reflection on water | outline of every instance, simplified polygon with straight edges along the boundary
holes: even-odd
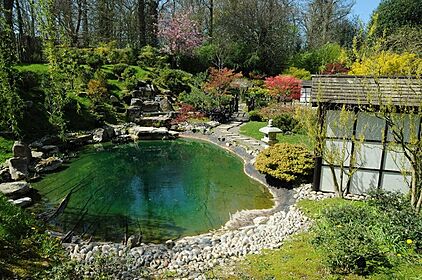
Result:
[[[226,151],[208,143],[191,140],[178,140],[176,141],[148,141],[114,147],[110,146],[101,151],[90,148],[85,151],[62,172],[50,175],[34,185],[49,201],[50,205],[57,205],[68,193],[72,192],[68,206],[63,214],[56,219],[55,224],[67,231],[75,228],[80,235],[84,233],[108,240],[121,240],[128,229],[130,234],[142,233],[144,241],[160,242],[169,239],[206,232],[211,229],[221,227],[229,218],[229,214],[242,209],[260,209],[272,207],[271,197],[266,188],[244,174],[242,161]]]

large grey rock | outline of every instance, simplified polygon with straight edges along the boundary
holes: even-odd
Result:
[[[22,197],[24,198],[20,198],[15,200],[9,200],[11,203],[15,205],[24,208],[22,207],[26,207],[32,204],[32,199],[29,197]]]
[[[5,182],[10,182],[12,180],[9,169],[8,167],[2,167],[4,168],[0,168],[0,183]]]
[[[8,160],[8,162],[9,172],[11,176],[12,180],[20,180],[25,179],[28,175],[28,162],[27,158],[12,158]]]
[[[174,111],[174,109],[172,105],[167,98],[163,98],[159,103],[160,103],[160,107],[161,111],[166,112]]]
[[[57,136],[54,136],[48,135],[30,144],[30,148],[37,149],[41,148],[43,146],[57,145],[61,143],[61,139]]]
[[[30,191],[30,186],[27,182],[23,181],[18,181],[20,182],[14,182],[4,183],[0,184],[0,192],[7,196],[11,197],[15,197],[19,196],[24,195]]]
[[[40,151],[31,151],[32,158],[36,160],[39,160],[43,158],[44,157],[44,153]]]
[[[76,135],[69,139],[69,144],[77,146],[81,146],[85,145],[89,143],[93,140],[93,134],[79,134],[81,135]]]
[[[173,131],[169,131],[166,127],[161,127],[157,128],[153,127],[133,126],[135,127],[131,127],[128,131],[130,136],[135,140],[157,140],[170,139],[174,139],[178,137],[178,133]]]
[[[143,101],[139,98],[132,98],[131,101],[130,106],[137,106],[142,107],[143,105]]]
[[[49,157],[49,158],[41,160],[35,167],[35,171],[39,173],[49,172],[53,171],[57,169],[62,165],[63,161],[60,159],[56,157]]]
[[[114,128],[109,126],[104,126],[106,127],[100,128],[95,130],[93,134],[93,141],[98,142],[104,142],[109,141],[114,137],[115,133]]]
[[[145,101],[143,104],[142,111],[145,112],[156,112],[160,111],[160,103],[155,101]]]
[[[48,155],[51,155],[59,153],[59,149],[58,146],[54,145],[44,145],[40,147],[39,150]]]
[[[19,141],[16,141],[14,144],[12,149],[14,157],[17,158],[26,158],[28,162],[31,160],[31,151],[26,144],[23,143]]]
[[[142,116],[142,107],[138,106],[131,106],[127,108],[126,112],[127,118],[128,120],[133,122],[134,121],[138,118]]]

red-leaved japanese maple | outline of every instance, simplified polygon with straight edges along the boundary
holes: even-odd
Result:
[[[268,89],[270,94],[275,97],[280,101],[291,101],[292,99],[299,100],[301,92],[301,80],[298,79],[292,76],[284,75],[277,75],[279,76],[270,77],[266,78],[264,84],[267,89]]]

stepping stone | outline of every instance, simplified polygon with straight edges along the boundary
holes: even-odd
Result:
[[[232,126],[230,125],[221,125],[216,128],[222,129],[226,129],[226,130],[230,128],[232,128]]]

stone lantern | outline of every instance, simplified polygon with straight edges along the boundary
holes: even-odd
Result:
[[[264,138],[261,139],[261,140],[269,145],[273,145],[277,143],[278,141],[276,137],[277,137],[277,133],[281,133],[282,132],[279,128],[275,127],[272,126],[272,119],[270,119],[267,126],[260,129],[258,130],[263,133],[264,133]]]

